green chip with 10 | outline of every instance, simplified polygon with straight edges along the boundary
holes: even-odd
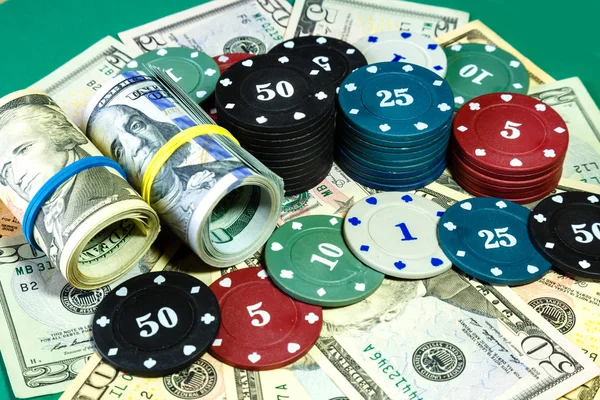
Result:
[[[457,109],[470,100],[481,95],[498,92],[508,92],[526,94],[529,87],[529,74],[527,70],[519,60],[508,52],[489,44],[467,43],[461,43],[444,48],[448,61],[447,72],[445,78],[452,90],[455,97],[455,108]]]
[[[147,71],[147,66],[150,65],[160,68],[170,77],[172,81],[181,86],[197,103],[201,103],[207,99],[213,94],[220,75],[218,64],[208,55],[198,50],[184,47],[172,47],[168,48],[161,48],[144,54],[128,62],[126,66],[120,72],[134,71],[137,70]]]
[[[368,297],[378,288],[384,279],[384,275],[366,266],[354,256],[345,244],[342,233],[343,220],[337,217],[324,215],[316,215],[297,218],[284,224],[276,230],[267,242],[265,253],[266,268],[272,281],[283,291],[295,299],[311,304],[327,307],[339,307],[355,303]]]

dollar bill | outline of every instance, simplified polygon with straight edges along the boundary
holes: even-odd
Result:
[[[8,207],[2,202],[0,202],[0,237],[15,236],[22,235],[22,229],[21,225],[19,221],[12,213]]]
[[[556,81],[552,77],[538,67],[530,60],[524,56],[497,34],[479,20],[474,20],[456,29],[438,37],[435,41],[443,47],[448,47],[456,44],[465,43],[471,43],[490,44],[499,48],[511,54],[519,60],[526,68],[529,73],[530,79],[530,92],[535,86]]]
[[[37,244],[72,285],[81,289],[91,289],[103,286],[125,274],[143,256],[157,236],[159,229],[159,221],[156,212],[144,202],[121,175],[113,168],[102,166],[81,171],[59,186],[42,205],[34,221],[33,237]],[[100,152],[82,133],[46,93],[28,89],[10,94],[0,100],[0,199],[21,222],[28,205],[46,182],[70,164],[91,156],[101,156]]]
[[[238,263],[265,243],[275,226],[279,215],[283,196],[283,185],[280,179],[238,146],[218,135],[201,135],[178,148],[162,166],[151,188],[151,203],[166,224],[209,265],[223,267]],[[114,78],[90,102],[83,117],[86,133],[101,152],[120,163],[134,188],[141,190],[142,178],[159,149],[177,134],[200,123],[183,102],[152,76],[134,72],[127,72]]]
[[[129,47],[145,52],[164,47],[181,46],[196,48],[212,56],[228,53],[241,52],[256,54],[264,54],[272,47],[281,41],[290,16],[291,6],[286,0],[224,0],[209,2],[120,33],[119,38]]]
[[[207,354],[187,368],[177,373],[160,378],[150,379],[127,375],[103,362],[95,352],[80,373],[61,396],[61,400],[85,398],[91,400],[111,399],[115,396],[122,398],[147,398],[148,394],[154,398],[164,400],[174,400],[183,398],[191,400],[202,399],[226,399],[230,400],[280,398],[307,399],[311,398],[344,400],[343,393],[314,361],[309,355],[286,368],[270,371],[247,371],[227,366]],[[215,277],[214,270],[201,263],[193,252],[183,245],[173,252],[166,263],[157,264],[153,271],[164,270],[187,273],[210,285]]]
[[[334,381],[348,383],[354,387],[354,393],[347,393],[349,398],[386,399],[420,398],[451,399],[459,398],[538,399],[556,398],[582,384],[599,373],[592,361],[529,307],[510,288],[489,286],[463,276],[451,270],[437,277],[421,281],[385,280],[381,288],[365,301],[352,306],[324,311],[324,333],[311,354]],[[446,207],[467,196],[434,183],[416,192]],[[564,368],[554,369],[552,365],[560,359]],[[542,348],[554,350],[543,354],[539,352]]]
[[[594,327],[598,324],[600,313],[600,283],[591,281],[579,281],[552,271],[537,281],[530,284],[514,288],[515,292],[536,311],[541,315],[561,333],[578,347],[593,361],[600,367],[600,346],[598,342],[597,331]],[[600,377],[597,377],[571,393],[565,395],[565,399],[593,399],[595,395],[600,397]]]
[[[93,45],[77,56],[44,78],[30,86],[30,88],[44,91],[52,98],[78,127],[82,128],[81,122],[84,110],[92,96],[108,81],[113,77],[134,57],[142,53],[133,49],[129,49],[116,39],[108,36]]]
[[[370,190],[355,182],[349,179],[338,166],[334,164],[328,176],[319,184],[310,190],[299,194],[285,197],[283,202],[282,211],[278,223],[280,225],[290,220],[301,216],[312,215],[334,215],[344,218],[348,210],[353,206],[356,201],[361,199],[370,193]]]
[[[93,352],[91,325],[95,309],[110,290],[125,280],[148,271],[156,265],[165,265],[164,249],[153,246],[140,262],[118,281],[91,291],[79,290],[68,283],[60,272],[45,255],[31,247],[22,235],[0,239],[0,307],[3,313],[0,322],[0,347],[13,391],[18,398],[31,397],[63,391],[77,375]]]
[[[432,37],[436,37],[453,30],[469,21],[469,13],[447,8],[418,4],[406,1],[349,0],[296,0],[285,35],[285,39],[290,39],[294,37],[312,35],[324,35],[334,37],[352,43],[369,34],[383,31],[396,30],[417,32]]]
[[[529,95],[540,100],[553,107],[565,121],[569,130],[569,146],[563,169],[563,177],[596,185],[600,185],[600,111],[579,78],[574,77],[534,87],[529,91]]]

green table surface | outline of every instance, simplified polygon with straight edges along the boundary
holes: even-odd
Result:
[[[100,0],[10,0],[0,5],[0,36],[3,40],[0,58],[0,96],[27,87],[51,72],[105,36],[110,35],[116,38],[118,33],[165,16],[205,2],[207,0],[180,0],[171,2],[156,0]],[[420,3],[448,7],[470,12],[471,19],[479,19],[501,36],[527,57],[557,80],[575,76],[579,76],[596,102],[600,105],[600,80],[596,75],[600,70],[600,45],[598,41],[597,18],[600,13],[600,0],[572,0],[568,2],[553,0],[419,0]],[[0,371],[0,399],[13,399],[3,367]],[[58,399],[58,394],[36,398],[45,400]],[[381,0],[386,2],[399,0]]]

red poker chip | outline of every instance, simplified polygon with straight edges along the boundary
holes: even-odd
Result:
[[[455,154],[451,151],[448,156],[448,162],[453,173],[463,173],[474,179],[474,180],[483,182],[493,186],[515,189],[527,188],[532,189],[542,186],[547,185],[549,179],[562,172],[562,164],[560,164],[549,171],[538,177],[530,178],[528,176],[524,176],[519,180],[499,178],[489,173],[484,172],[471,165],[463,158]]]
[[[458,157],[463,164],[468,166],[473,170],[477,171],[481,174],[497,179],[508,181],[520,182],[544,177],[562,167],[566,156],[556,160],[556,165],[552,165],[550,168],[532,173],[525,172],[521,172],[515,175],[512,175],[496,171],[488,167],[480,165],[468,158],[468,156],[456,145],[454,140],[450,142],[448,156],[451,157]]]
[[[210,349],[211,355],[223,362],[234,367],[256,371],[280,368],[292,363],[305,355],[317,341],[321,332],[322,322],[322,311],[321,307],[299,302],[286,295],[273,284],[264,269],[255,267],[237,270],[222,277],[209,286],[218,299],[222,317],[220,329]]]
[[[212,57],[218,65],[220,69],[220,73],[223,74],[229,67],[238,62],[244,60],[253,56],[253,54],[245,53],[230,53]]]
[[[453,136],[457,146],[471,162],[496,172],[514,175],[526,173],[531,174],[550,169],[564,159],[569,141],[568,129],[562,117],[550,106],[536,99],[523,95],[512,93],[492,93],[474,98],[459,109],[453,123]]]
[[[526,186],[518,187],[508,187],[501,185],[490,184],[462,171],[458,170],[453,173],[453,177],[458,177],[462,180],[468,182],[472,185],[476,186],[477,190],[484,191],[496,195],[495,197],[499,197],[506,198],[506,196],[513,197],[531,197],[536,195],[536,194],[545,192],[557,186],[560,180],[562,170],[547,178],[546,182],[530,187]]]
[[[470,180],[464,175],[460,174],[458,175],[453,175],[454,180],[465,190],[472,195],[478,197],[496,197],[501,198],[521,204],[527,204],[544,198],[554,191],[560,179],[558,175],[547,187],[531,192],[522,192],[522,193],[511,190],[507,192],[499,192],[483,188]]]

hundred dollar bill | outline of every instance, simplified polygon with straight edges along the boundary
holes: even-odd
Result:
[[[153,246],[140,262],[118,281],[91,291],[80,290],[70,285],[46,256],[29,245],[23,236],[0,238],[0,306],[2,313],[0,320],[0,348],[13,391],[17,397],[30,397],[59,392],[65,389],[75,377],[93,352],[91,325],[95,309],[109,291],[125,280],[148,271],[155,265],[165,265],[163,249]]]
[[[12,213],[8,207],[2,202],[0,202],[0,237],[15,236],[22,235],[22,230],[21,225],[19,221]]]
[[[41,80],[33,84],[30,88],[37,89],[44,91],[53,99],[77,126],[81,128],[82,116],[86,106],[97,90],[101,89],[103,84],[113,77],[134,57],[142,52],[129,49],[116,39],[107,36]]]
[[[573,180],[578,180],[591,184],[600,185],[600,111],[579,78],[574,77],[534,87],[529,91],[529,95],[540,100],[553,107],[565,121],[569,130],[569,146],[563,169],[563,177]]]
[[[538,67],[530,60],[524,56],[497,34],[479,20],[475,20],[463,25],[456,29],[438,37],[435,41],[443,47],[448,47],[456,44],[465,43],[470,43],[491,44],[511,54],[519,60],[525,67],[529,73],[530,79],[529,90],[532,91],[535,86],[556,81],[552,77]]]
[[[453,30],[469,21],[469,13],[447,8],[418,4],[406,1],[349,0],[296,0],[285,35],[285,39],[290,39],[294,37],[312,35],[322,35],[331,36],[352,43],[369,34],[383,31],[396,30],[417,32],[432,37],[436,37]]]
[[[286,0],[223,0],[209,2],[120,33],[119,38],[128,46],[146,52],[165,47],[184,46],[198,49],[212,56],[228,53],[244,52],[255,54],[264,54],[272,47],[281,41],[290,16],[291,6]]]
[[[568,339],[578,347],[593,361],[600,367],[600,344],[598,340],[598,326],[600,319],[600,283],[591,281],[579,281],[552,271],[538,281],[513,289],[518,295]],[[595,395],[600,397],[600,377],[597,377],[585,385],[566,395],[565,399],[593,399]]]
[[[283,184],[281,180],[241,148],[222,136],[207,134],[195,138],[177,149],[160,168],[159,173],[151,186],[150,202],[165,223],[209,265],[221,267],[237,264],[265,243],[275,226],[280,212],[283,195]],[[126,72],[114,78],[90,102],[84,115],[84,124],[87,135],[101,152],[117,161],[124,169],[133,187],[140,190],[143,177],[157,151],[178,133],[210,120],[200,109],[193,111],[183,99],[164,86],[166,82],[140,72]],[[204,125],[209,128],[216,125]]]
[[[93,289],[107,284],[123,275],[143,256],[157,236],[159,229],[159,221],[156,212],[142,200],[125,179],[113,168],[101,166],[83,170],[59,186],[41,206],[34,222],[33,239],[49,258],[52,265],[60,270],[70,284],[81,289]],[[28,89],[10,94],[0,99],[0,199],[21,222],[29,204],[45,183],[70,164],[91,156],[101,156],[100,152],[82,133],[46,93]]]

